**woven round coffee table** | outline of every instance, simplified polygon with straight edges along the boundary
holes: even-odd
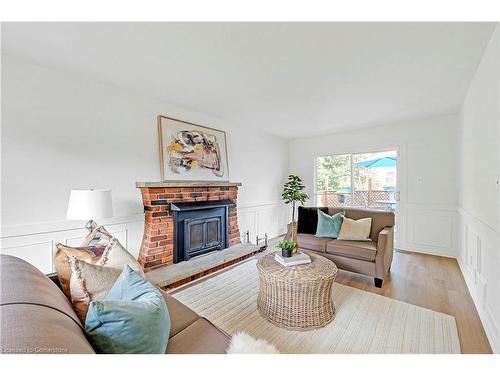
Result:
[[[295,330],[305,330],[323,327],[333,320],[335,313],[335,307],[332,300],[331,291],[337,272],[337,267],[333,262],[321,256],[311,253],[307,253],[311,258],[311,264],[285,267],[274,260],[274,252],[259,259],[257,265],[260,283],[257,305],[260,312],[271,322],[278,326]]]

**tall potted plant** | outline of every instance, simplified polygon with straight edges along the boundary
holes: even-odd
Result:
[[[289,232],[291,228],[292,242],[297,243],[297,224],[295,220],[295,213],[296,203],[299,202],[302,204],[310,197],[303,191],[305,187],[299,177],[295,175],[289,175],[288,180],[284,185],[284,189],[282,195],[283,201],[287,204],[292,204],[292,221],[290,226],[289,224]]]

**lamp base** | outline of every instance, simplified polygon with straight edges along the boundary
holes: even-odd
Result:
[[[93,232],[93,230],[97,228],[97,223],[95,222],[96,221],[90,220],[86,223],[85,227],[89,232],[89,234]]]

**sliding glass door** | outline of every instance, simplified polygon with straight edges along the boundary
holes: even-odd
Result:
[[[351,192],[352,182],[351,159],[351,154],[344,154],[340,155],[322,156],[316,159],[316,204],[319,206],[352,206],[352,196]]]
[[[321,206],[335,206],[356,207],[379,210],[396,211],[398,197],[397,176],[397,150],[379,152],[356,153],[321,156],[316,159],[316,205]]]

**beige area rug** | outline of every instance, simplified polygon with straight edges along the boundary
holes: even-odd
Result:
[[[328,325],[322,328],[310,331],[293,331],[278,327],[267,321],[257,310],[256,303],[259,285],[255,258],[175,292],[173,296],[230,334],[243,331],[255,337],[264,339],[275,345],[281,353],[461,353],[455,317],[350,287],[335,283],[333,287],[333,297],[337,311],[334,320]]]

